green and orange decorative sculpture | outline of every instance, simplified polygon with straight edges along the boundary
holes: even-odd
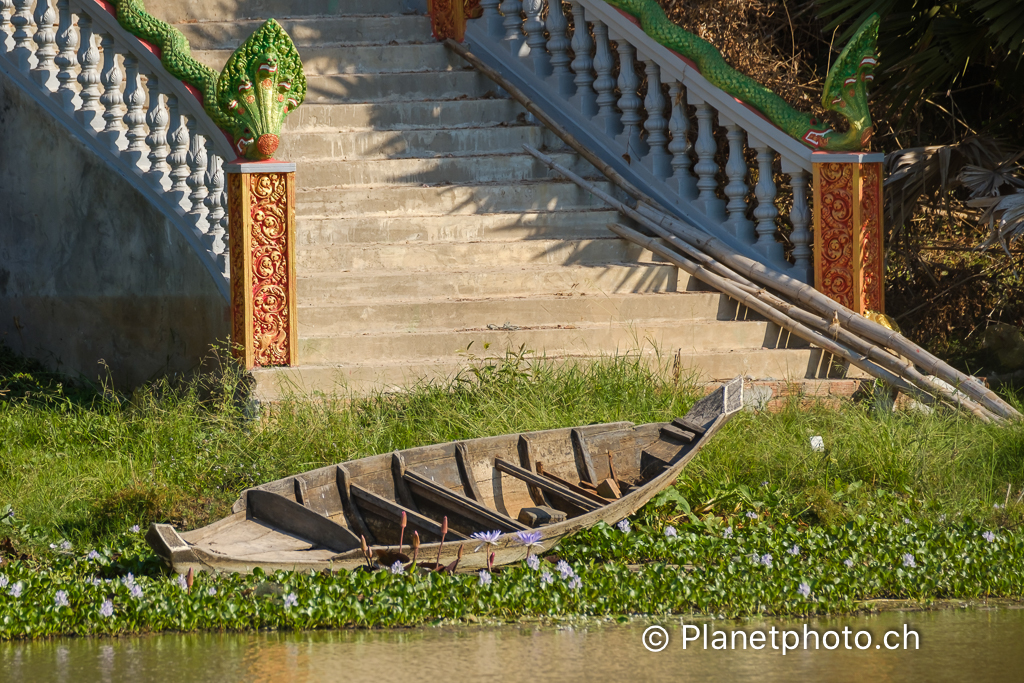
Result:
[[[269,19],[231,55],[222,74],[192,58],[188,41],[180,31],[147,13],[141,0],[113,0],[118,21],[127,31],[159,48],[163,65],[172,75],[197,89],[202,95],[204,109],[217,125],[230,136],[240,157],[256,161],[271,159],[278,146],[280,131],[285,117],[303,102],[306,91],[306,81],[298,51],[284,29],[273,19]]]
[[[827,75],[822,98],[824,108],[842,115],[849,124],[847,132],[840,133],[806,113],[798,112],[779,96],[751,78],[737,71],[728,65],[717,48],[669,20],[656,0],[605,0],[612,6],[637,19],[644,32],[657,42],[692,61],[703,76],[712,84],[759,111],[786,133],[815,150],[843,152],[860,151],[869,143],[873,130],[867,95],[867,85],[872,81],[877,62],[876,47],[880,16],[874,13],[862,24],[845,47]]]

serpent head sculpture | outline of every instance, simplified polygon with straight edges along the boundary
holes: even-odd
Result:
[[[302,103],[306,92],[306,82],[300,57],[290,37],[274,19],[269,19],[232,54],[221,74],[194,59],[187,40],[179,30],[147,13],[141,0],[114,0],[117,18],[122,27],[137,37],[159,47],[162,64],[174,77],[197,88],[202,93],[204,109],[216,125],[231,136],[239,156],[254,160],[269,160],[278,146],[280,131],[285,117]]]
[[[656,0],[606,0],[609,4],[636,18],[644,32],[660,44],[673,50],[694,62],[702,75],[715,86],[758,110],[783,131],[815,150],[830,151],[860,151],[869,143],[873,130],[867,96],[867,85],[872,79],[877,62],[876,47],[880,18],[874,13],[860,26],[827,75],[822,101],[824,107],[843,116],[848,123],[848,130],[842,134],[806,113],[797,111],[776,94],[728,65],[717,48],[669,20]]]

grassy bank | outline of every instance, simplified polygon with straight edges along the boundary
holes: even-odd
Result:
[[[163,520],[188,528],[219,518],[244,487],[329,463],[421,444],[511,432],[615,420],[654,421],[685,413],[700,391],[631,359],[526,370],[514,354],[444,386],[421,386],[401,395],[280,404],[253,420],[232,369],[177,386],[160,382],[126,397],[72,386],[8,356],[0,384],[0,517],[0,585],[0,637],[30,637],[58,633],[105,633],[198,628],[290,628],[406,625],[449,618],[692,612],[739,614],[849,611],[870,598],[1021,597],[1024,593],[1024,503],[1024,426],[994,427],[956,414],[892,413],[863,403],[801,410],[795,402],[777,414],[743,412],[732,420],[672,489],[633,518],[630,532],[604,526],[577,535],[555,550],[572,574],[552,563],[513,568],[489,578],[355,572],[329,576],[200,577],[189,592],[165,573],[132,526]],[[826,451],[811,450],[810,436],[821,435]]]

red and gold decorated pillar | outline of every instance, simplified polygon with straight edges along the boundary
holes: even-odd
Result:
[[[288,366],[297,364],[297,335],[295,278],[295,164],[272,160],[259,162],[237,159],[223,166],[228,175],[228,194],[232,327],[232,341],[238,357],[248,369],[258,366]]]
[[[815,288],[836,301],[861,314],[868,312],[884,313],[884,263],[883,240],[882,165],[884,157],[881,153],[819,153],[813,153],[814,271]]]

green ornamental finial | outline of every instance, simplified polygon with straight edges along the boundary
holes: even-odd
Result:
[[[795,110],[780,97],[751,78],[738,72],[728,65],[717,48],[669,20],[656,0],[606,0],[609,4],[637,18],[644,32],[660,44],[673,50],[694,62],[702,75],[714,85],[758,110],[785,132],[815,150],[830,151],[860,151],[869,143],[873,129],[867,100],[867,83],[871,81],[877,64],[876,47],[880,18],[873,13],[861,26],[842,52],[827,76],[822,102],[826,109],[837,112],[847,120],[849,127],[846,133],[838,132],[807,114]]]
[[[241,156],[254,160],[265,160],[271,158],[279,143],[279,136],[284,117],[303,102],[306,91],[306,82],[298,52],[288,35],[274,19],[268,20],[233,53],[221,74],[192,58],[188,42],[179,30],[147,13],[141,0],[113,0],[120,25],[137,37],[160,47],[161,63],[175,77],[195,87],[202,93],[204,109],[218,127],[232,135],[235,148]]]
[[[274,19],[270,19],[244,42],[230,57],[217,83],[217,105],[231,121],[235,146],[240,155],[253,160],[270,159],[278,146],[280,130],[286,116],[303,102],[306,91],[306,82],[298,52],[288,35]]]

